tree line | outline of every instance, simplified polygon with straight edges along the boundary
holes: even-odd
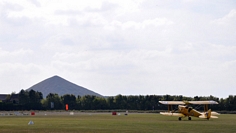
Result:
[[[167,106],[159,103],[159,101],[182,101],[186,100],[189,101],[212,100],[216,101],[220,104],[216,105],[209,105],[212,110],[219,111],[236,111],[236,95],[229,95],[228,98],[219,98],[212,96],[202,96],[188,97],[180,95],[133,95],[127,96],[121,95],[106,97],[99,97],[90,95],[80,96],[76,96],[72,94],[68,94],[61,96],[57,94],[53,93],[48,94],[44,99],[41,92],[36,91],[32,90],[29,91],[21,90],[18,95],[19,101],[15,102],[11,102],[7,101],[3,102],[0,102],[0,110],[64,110],[67,103],[70,110],[117,110],[115,109],[124,110],[167,110]],[[198,109],[203,110],[203,107],[197,106]]]

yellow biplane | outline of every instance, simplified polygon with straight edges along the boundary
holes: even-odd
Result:
[[[203,118],[209,120],[211,118],[219,118],[215,115],[220,115],[220,114],[216,112],[212,112],[211,109],[208,109],[208,105],[211,104],[219,104],[215,101],[158,101],[162,104],[168,105],[168,112],[160,112],[160,114],[168,116],[176,116],[180,118],[177,120],[180,120],[185,117],[188,117],[188,120],[191,120],[192,115],[194,117]],[[204,105],[204,112],[200,112],[196,110],[191,107],[188,106],[189,104]],[[172,109],[172,105],[178,105],[178,113],[174,112],[177,111]]]

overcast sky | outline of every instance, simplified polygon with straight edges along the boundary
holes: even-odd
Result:
[[[235,0],[179,0],[175,1],[171,0],[97,0],[16,0],[0,0],[0,93],[5,94],[14,92],[18,93],[22,89],[26,89],[39,82],[52,76],[57,75],[79,85],[106,96],[112,96],[120,94],[125,95],[161,95],[165,94],[189,96],[207,96],[212,95],[221,98],[225,98],[229,95],[236,95],[236,4]]]

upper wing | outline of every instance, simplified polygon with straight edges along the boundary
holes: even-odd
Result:
[[[189,104],[218,104],[218,102],[214,101],[188,101]]]
[[[162,104],[173,105],[183,105],[186,104],[182,101],[158,101]]]
[[[178,105],[193,104],[218,104],[218,102],[214,101],[158,101],[162,104],[173,105]]]

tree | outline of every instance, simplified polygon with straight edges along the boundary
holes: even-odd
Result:
[[[67,103],[68,105],[70,110],[71,109],[76,109],[76,98],[72,93],[71,95],[67,94],[65,95],[64,95],[61,97],[63,105],[64,107]]]
[[[95,109],[95,105],[94,102],[93,102],[96,96],[90,95],[86,95],[82,97],[81,100],[81,107],[86,110],[91,110]]]
[[[78,95],[76,101],[76,105],[75,109],[81,110],[82,109],[81,102],[81,97],[82,96]]]
[[[49,94],[48,94],[45,101],[43,101],[44,103],[43,104],[46,109],[62,109],[63,107],[63,103],[62,105],[61,99],[58,94],[54,93],[56,94],[51,93]]]
[[[33,90],[30,90],[29,93],[29,103],[30,109],[37,110],[41,109],[42,107],[41,101],[42,99],[42,93],[41,92],[37,92]]]
[[[123,96],[119,94],[120,95],[115,96],[115,100],[114,98],[115,102],[115,106],[116,104],[115,108],[118,109],[127,109],[127,97],[125,96]]]
[[[108,97],[106,100],[107,105],[108,109],[115,109],[115,104],[114,97]]]
[[[19,94],[19,104],[20,104],[22,108],[20,109],[25,110],[30,110],[30,105],[29,107],[30,103],[29,92],[27,91],[25,91],[22,89]]]

